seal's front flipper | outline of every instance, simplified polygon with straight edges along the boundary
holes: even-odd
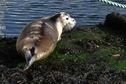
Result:
[[[29,69],[30,66],[35,62],[36,58],[34,55],[29,61],[29,63],[28,61],[24,68],[24,71],[28,69]]]

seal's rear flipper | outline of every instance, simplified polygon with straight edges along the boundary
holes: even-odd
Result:
[[[25,58],[27,65],[28,63],[32,57],[32,55],[30,51],[26,51],[25,54]]]
[[[35,48],[33,47],[30,49],[25,49],[25,54],[26,64],[24,70],[27,70],[36,60],[35,52]]]
[[[24,69],[24,71],[28,69],[29,69],[30,66],[36,61],[36,57],[34,55],[25,66]]]

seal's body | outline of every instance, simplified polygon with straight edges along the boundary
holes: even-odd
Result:
[[[49,56],[49,55],[55,48],[57,43],[61,38],[61,36],[63,28],[65,28],[69,30],[70,29],[74,27],[76,23],[74,19],[70,17],[70,15],[64,12],[61,12],[53,16],[44,18],[41,18],[37,20],[32,21],[32,22],[25,27],[20,35],[17,40],[16,47],[18,52],[22,54],[22,56],[24,56],[26,60],[26,64],[27,63],[25,67],[25,70],[29,68],[34,62],[41,60],[48,56]]]

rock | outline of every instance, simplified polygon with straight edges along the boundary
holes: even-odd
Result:
[[[115,59],[119,59],[121,55],[117,53],[118,54],[112,54],[112,58]]]
[[[108,28],[114,30],[112,31],[116,31],[116,33],[123,34],[121,33],[125,34],[126,28],[126,16],[122,15],[118,13],[113,13],[115,12],[108,14],[106,17],[104,24],[104,26]]]

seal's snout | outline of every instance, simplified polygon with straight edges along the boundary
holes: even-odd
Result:
[[[74,23],[72,24],[76,24],[76,20],[73,18],[71,18],[71,21]]]
[[[72,19],[74,26],[76,25],[76,21],[73,17]]]

